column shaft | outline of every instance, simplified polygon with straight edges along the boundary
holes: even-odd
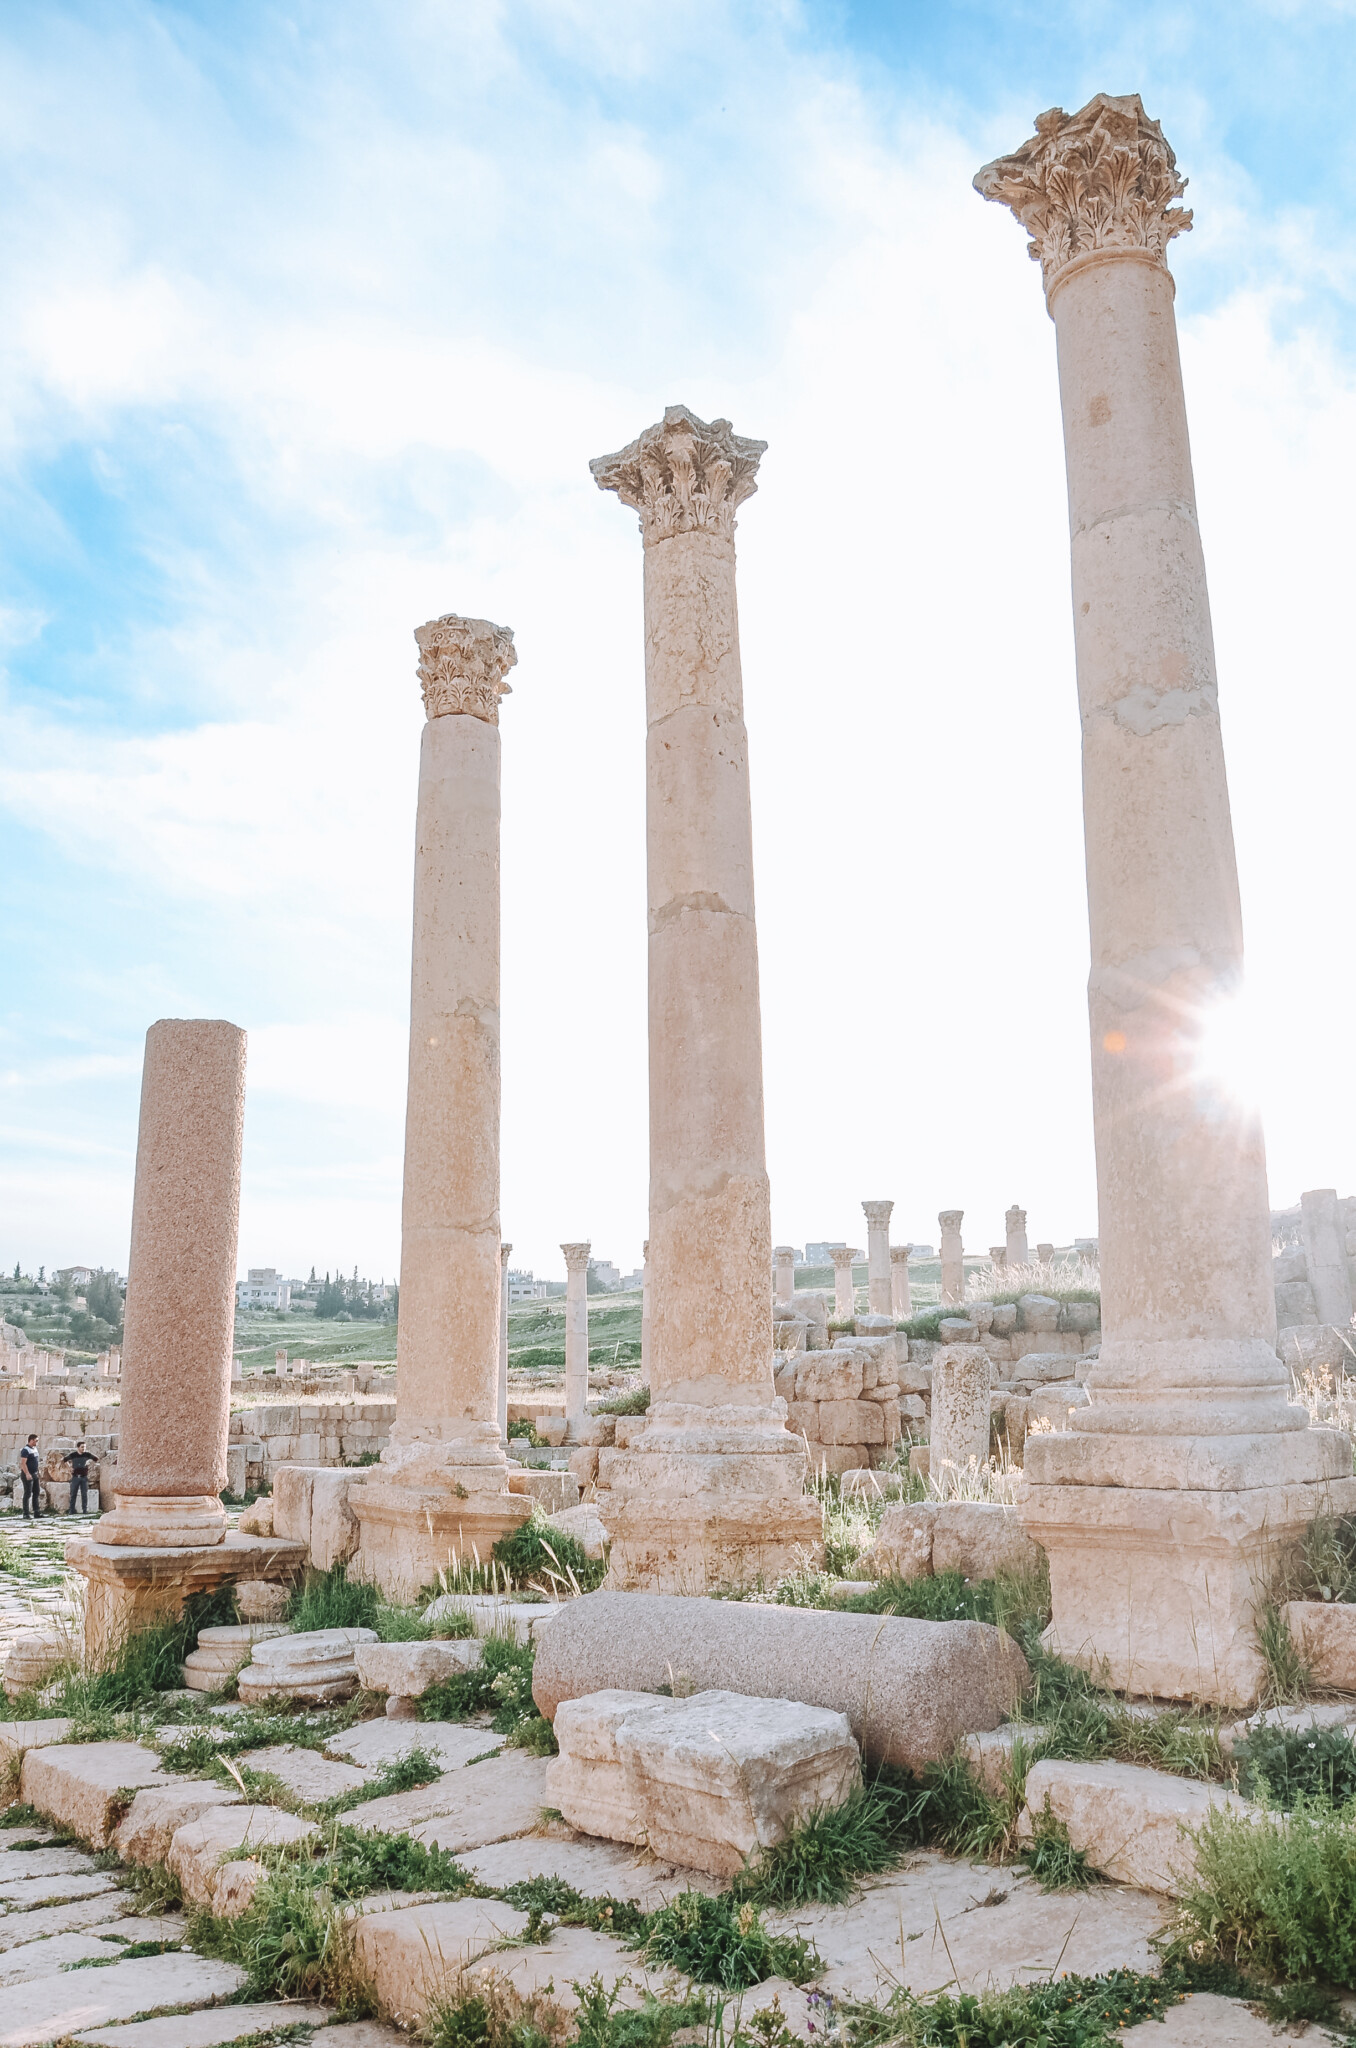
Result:
[[[891,1248],[892,1310],[897,1319],[908,1319],[911,1314],[911,1287],[908,1267],[909,1253],[913,1247],[896,1245]]]
[[[589,1351],[589,1313],[587,1277],[591,1243],[570,1243],[561,1246],[567,1265],[567,1287],[565,1321],[565,1401],[567,1421],[573,1426],[583,1421],[587,1413]]]
[[[894,1202],[870,1201],[862,1204],[868,1225],[867,1244],[868,1270],[868,1304],[871,1314],[891,1314],[892,1290],[890,1260],[889,1224]]]
[[[1027,1217],[1025,1210],[1015,1206],[1007,1211],[1005,1216],[1006,1236],[1005,1250],[1007,1265],[1012,1266],[1024,1266],[1030,1263],[1026,1225]]]
[[[941,1298],[944,1305],[956,1305],[963,1302],[965,1289],[961,1228],[964,1212],[960,1211],[939,1212],[941,1281]]]
[[[512,1244],[502,1244],[501,1248],[500,1269],[500,1306],[499,1327],[500,1331],[498,1385],[498,1425],[500,1438],[506,1450],[508,1446],[508,1324],[509,1298],[508,1261],[512,1251]]]

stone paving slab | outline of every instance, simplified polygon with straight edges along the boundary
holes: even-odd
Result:
[[[545,1782],[549,1759],[532,1758],[511,1750],[473,1766],[452,1770],[428,1787],[375,1799],[359,1807],[346,1817],[349,1824],[365,1831],[409,1832],[417,1839],[455,1852],[527,1833],[540,1824],[547,1798]]]
[[[686,1981],[675,1973],[644,1968],[637,1954],[612,1937],[586,1929],[557,1927],[546,1942],[493,1954],[473,1966],[467,1974],[473,1980],[489,1971],[510,1983],[523,1996],[548,1989],[555,2002],[571,2013],[580,2003],[572,1987],[575,1981],[586,1986],[594,1975],[600,1976],[607,1991],[620,1984],[617,2006],[627,2009],[641,2006],[646,1990],[657,1996],[684,1996]]]
[[[1147,1972],[1156,1967],[1148,1942],[1167,1920],[1167,1902],[1158,1896],[1106,1886],[1075,1894],[1043,1894],[1033,1879],[1002,1868],[970,1865],[927,1854],[912,1860],[899,1875],[870,1884],[848,1905],[765,1914],[765,1923],[777,1932],[794,1931],[813,1939],[826,1965],[821,1987],[837,1994],[874,1998],[898,1981],[919,1994],[934,1992],[957,1979],[966,1991],[1036,1981],[1058,1966],[1061,1972],[1092,1975],[1122,1967]]]
[[[243,1986],[246,1974],[234,1965],[179,1953],[115,1963],[105,1968],[78,1970],[40,1978],[12,1988],[0,2004],[0,2048],[32,2048],[89,2028],[100,2027],[160,2008],[226,1999]]]
[[[126,1913],[127,1898],[121,1891],[113,1890],[88,1899],[61,1903],[24,1912],[12,1910],[0,1917],[0,1955],[28,1941],[119,1921]]]
[[[182,1914],[128,1915],[99,1927],[100,1939],[125,1941],[129,1944],[154,1941],[166,1942],[181,1941],[185,1934],[186,1921]]]
[[[0,1769],[31,1748],[65,1743],[72,1723],[68,1717],[0,1723]]]
[[[1142,2021],[1116,2038],[1137,2048],[1278,2048],[1289,2036],[1278,2031],[1271,2023],[1238,2000],[1198,1992],[1167,2011],[1161,2025],[1157,2020]],[[1304,2028],[1302,2038],[1314,2048],[1333,2041],[1326,2028]]]
[[[88,1852],[72,1847],[52,1847],[28,1850],[0,1851],[0,1884],[15,1879],[32,1878],[88,1872],[96,1867]]]
[[[400,1912],[360,1916],[353,1922],[356,1958],[372,1977],[380,2010],[404,2026],[415,2025],[422,2019],[432,1992],[489,1952],[498,1952],[527,1926],[528,1915],[497,1901],[468,1899],[413,1908]]]
[[[378,2021],[339,2022],[328,2027],[320,2038],[324,2048],[409,2048],[409,2037],[397,2029]]]
[[[121,1883],[120,1876],[110,1872],[90,1871],[83,1874],[58,1875],[0,1882],[0,1900],[21,1908],[90,1898],[117,1889]]]
[[[89,1933],[72,1932],[45,1939],[32,1939],[13,1948],[0,1958],[0,1986],[6,1986],[36,1977],[48,1976],[75,1963],[94,1960],[107,1961],[117,1950]]]
[[[368,1774],[352,1764],[333,1761],[314,1751],[285,1744],[245,1753],[237,1759],[240,1765],[254,1771],[272,1775],[297,1796],[308,1803],[318,1803],[365,1786]]]
[[[323,2027],[329,2015],[324,2007],[302,2003],[271,2003],[219,2006],[208,2010],[83,2031],[74,2038],[94,2048],[222,2048],[222,2044],[255,2038],[281,2028],[307,2024]]]
[[[457,1769],[488,1749],[501,1747],[503,1739],[486,1726],[444,1722],[414,1722],[384,1719],[363,1723],[326,1741],[326,1754],[345,1758],[368,1774],[417,1748],[434,1756],[445,1770]]]
[[[85,1744],[61,1745],[26,1749],[21,1768],[21,1798],[96,1848],[104,1847],[123,1810],[117,1795],[124,1790],[166,1783],[168,1778],[157,1756],[137,1742],[109,1741]]]
[[[679,1892],[689,1888],[715,1894],[720,1884],[706,1875],[659,1862],[642,1851],[588,1838],[562,1839],[529,1836],[510,1839],[465,1854],[458,1860],[484,1884],[497,1890],[539,1875],[559,1877],[586,1896],[607,1896],[631,1901],[650,1912]]]

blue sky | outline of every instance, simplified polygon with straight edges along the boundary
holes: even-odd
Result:
[[[1348,774],[1353,745],[1348,483],[1356,453],[1352,164],[1356,10],[1346,5],[647,4],[647,0],[72,6],[14,3],[0,17],[0,917],[0,1261],[125,1263],[142,1036],[157,1015],[227,1015],[251,1033],[242,1263],[397,1270],[417,698],[412,628],[445,609],[513,625],[521,658],[505,713],[504,1227],[525,1263],[556,1273],[563,1238],[632,1264],[646,1230],[641,554],[631,518],[593,489],[586,465],[681,400],[771,444],[739,531],[741,613],[754,786],[770,1164],[777,1238],[860,1237],[860,1199],[893,1196],[897,1236],[935,1240],[938,1208],[964,1206],[968,1245],[997,1242],[1008,1202],[1027,1206],[1034,1238],[1095,1230],[1084,1007],[1086,932],[1054,339],[1017,225],[969,190],[979,163],[1026,138],[1039,109],[1137,89],[1178,150],[1197,224],[1172,252],[1221,677],[1274,1200],[1356,1180],[1356,1114],[1346,1093]]]

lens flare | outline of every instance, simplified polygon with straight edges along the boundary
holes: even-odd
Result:
[[[1197,1012],[1193,1034],[1195,1044],[1192,1069],[1197,1079],[1227,1094],[1241,1104],[1255,1107],[1259,1099],[1261,1063],[1257,1019],[1243,994],[1221,999]]]

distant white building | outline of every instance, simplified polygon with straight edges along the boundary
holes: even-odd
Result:
[[[247,1280],[237,1282],[236,1295],[237,1310],[286,1310],[290,1308],[291,1283],[280,1276],[276,1269],[249,1269]]]
[[[589,1275],[605,1291],[615,1291],[621,1286],[621,1275],[617,1266],[610,1261],[590,1259],[589,1264]]]
[[[83,1265],[76,1265],[69,1268],[56,1270],[54,1277],[58,1283],[75,1287],[83,1287],[94,1277],[94,1270]]]
[[[817,1267],[827,1266],[831,1263],[830,1254],[834,1250],[847,1248],[845,1240],[807,1243],[803,1263],[808,1266]]]
[[[546,1299],[547,1294],[547,1283],[535,1280],[531,1270],[509,1269],[507,1276],[510,1306],[517,1302]]]

